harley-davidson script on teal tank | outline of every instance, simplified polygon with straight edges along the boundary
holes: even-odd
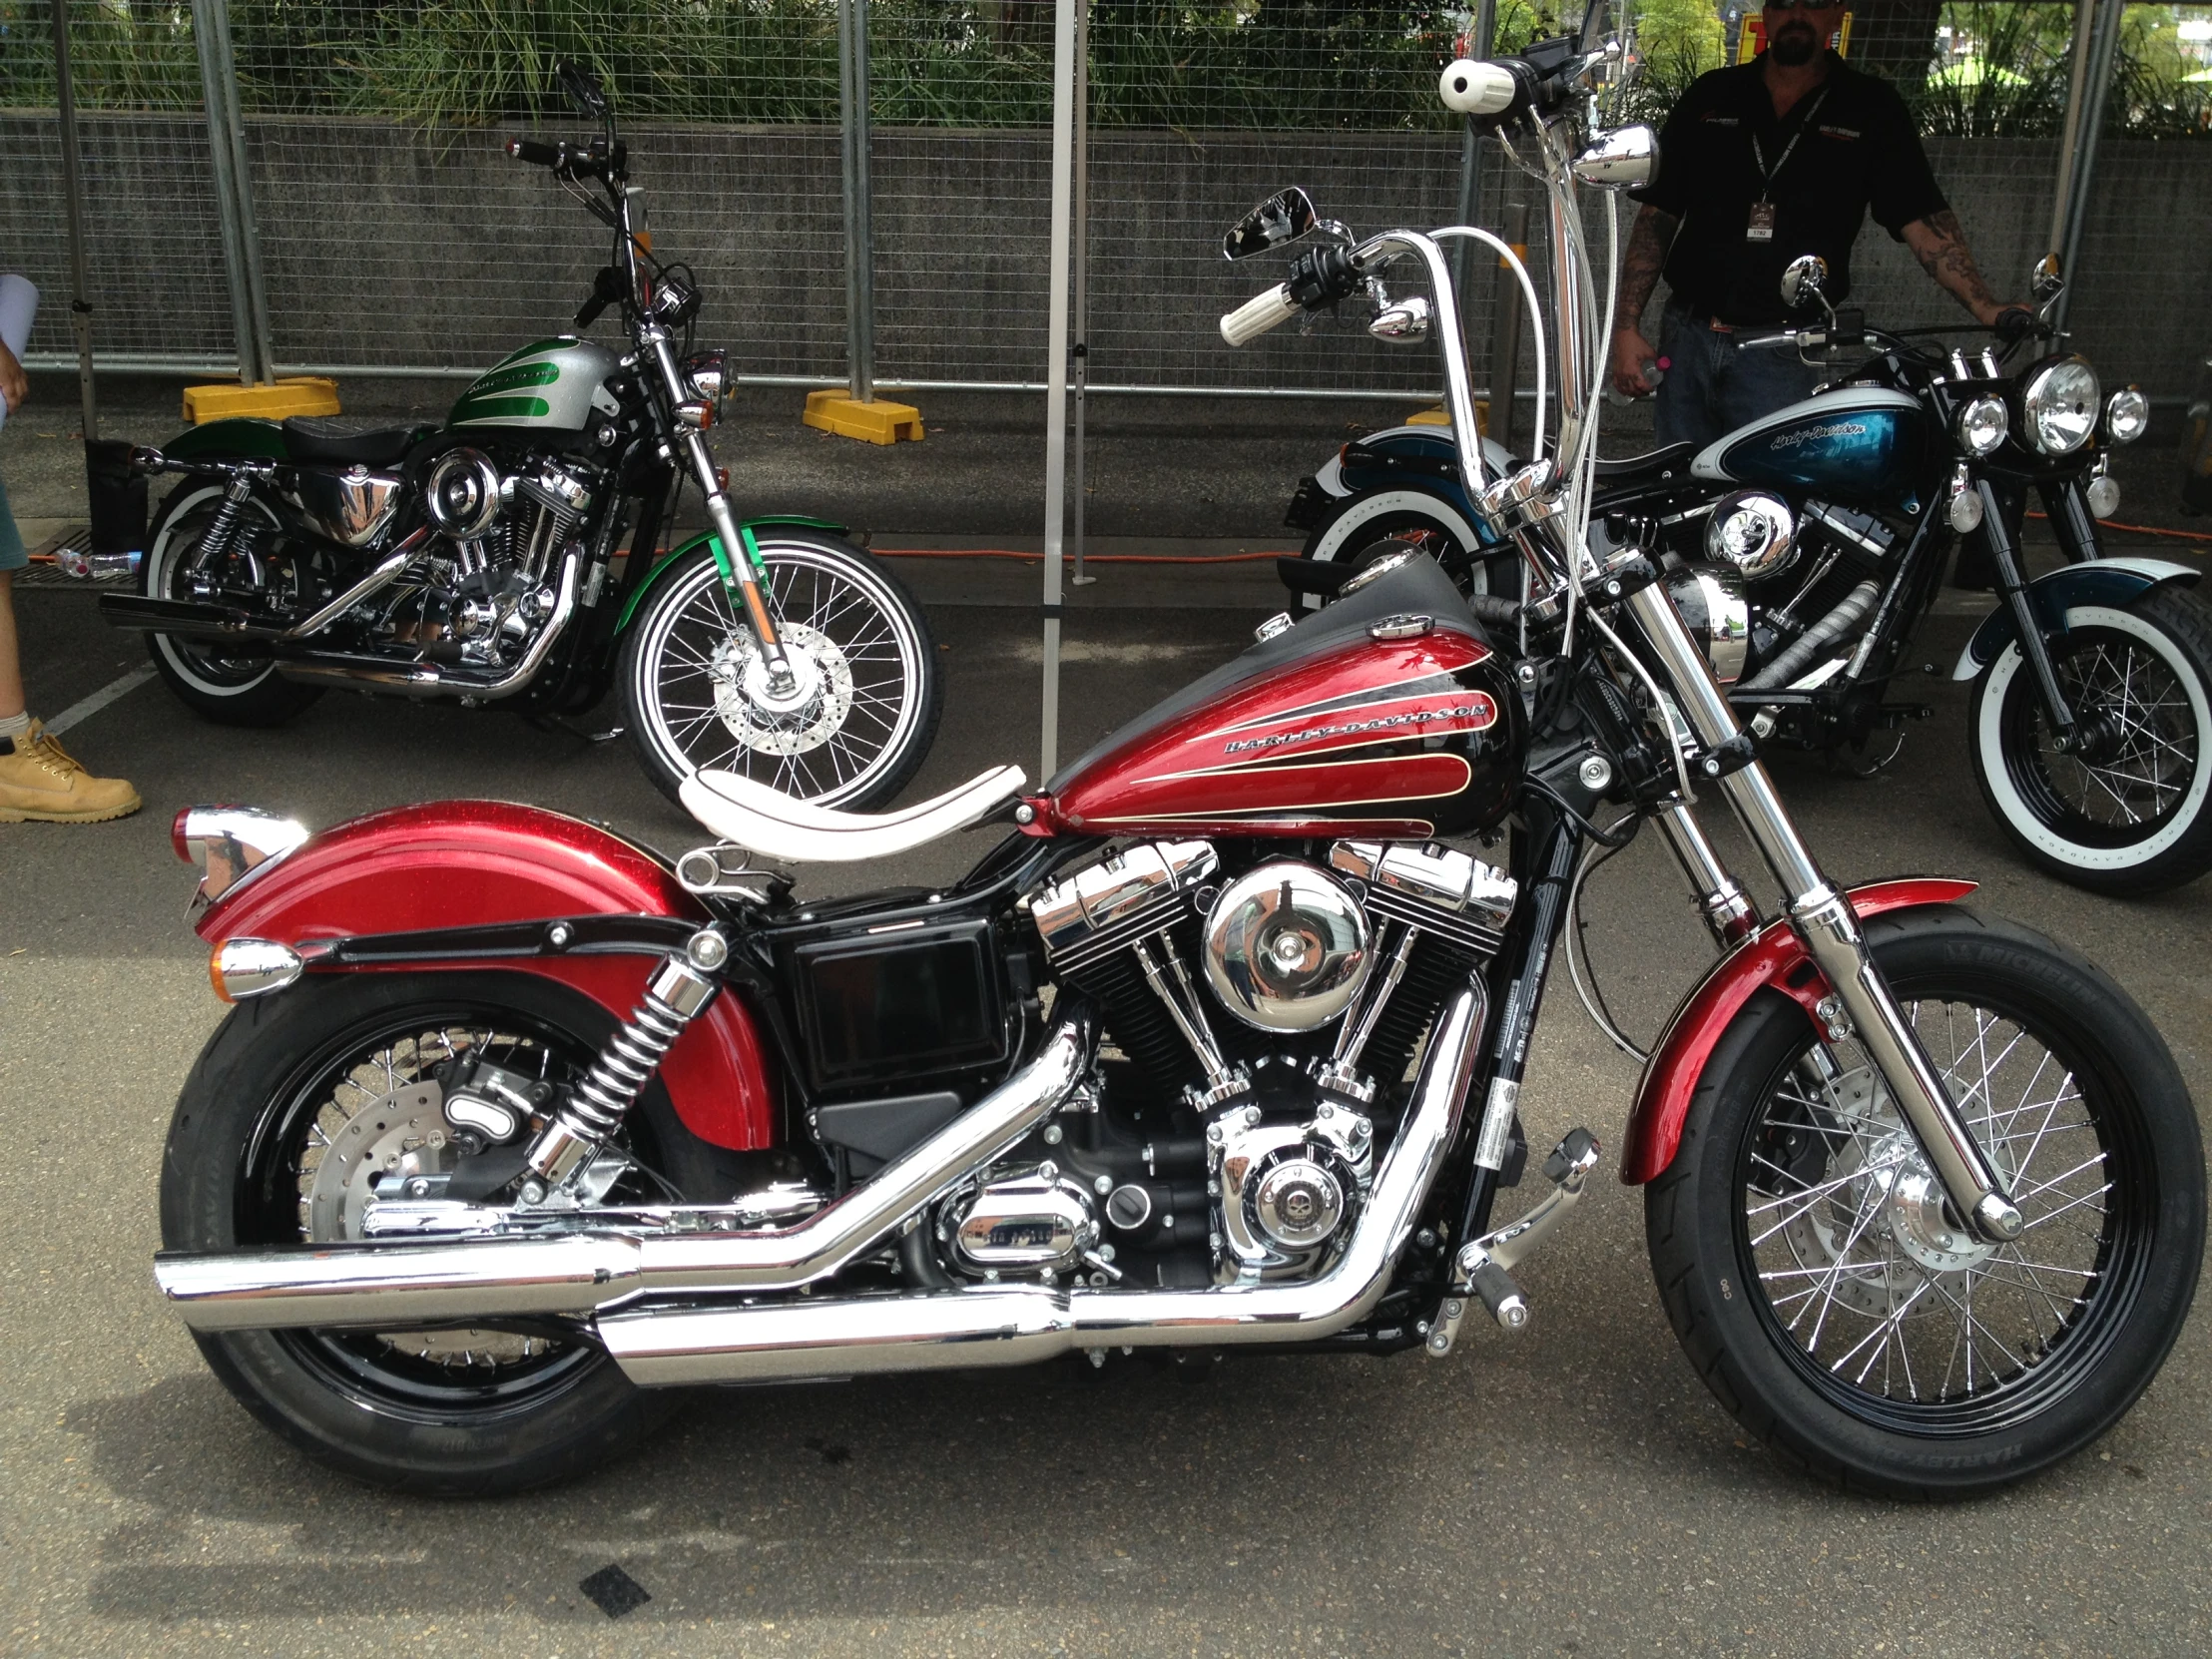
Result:
[[[1695,476],[1749,485],[1816,491],[1824,495],[1887,505],[1910,495],[1922,442],[1920,406],[1911,396],[1883,389],[1851,388],[1828,392],[1786,406],[1766,419],[1728,434],[1699,454],[1692,466]]]

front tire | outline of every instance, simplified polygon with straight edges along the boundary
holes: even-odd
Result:
[[[818,806],[857,812],[889,802],[909,782],[928,754],[941,716],[942,684],[933,643],[919,608],[892,574],[864,551],[827,536],[776,529],[760,536],[774,610],[803,679],[803,702],[787,711],[766,704],[756,638],[737,601],[726,591],[711,547],[701,546],[660,575],[625,637],[620,673],[630,735],[648,776],[674,802],[684,781],[700,769],[724,770]]]
[[[1871,921],[1867,932],[1882,970],[2028,1221],[2020,1241],[1991,1249],[1957,1228],[1856,1039],[1824,1050],[1799,1004],[1764,989],[1729,1025],[1698,1084],[1675,1162],[1646,1192],[1647,1241],[1662,1300],[1686,1354],[1721,1402],[1786,1462],[1845,1487],[1921,1497],[1961,1497],[2014,1482],[2071,1454],[2107,1430],[2142,1394],[2177,1338],[2192,1299],[2205,1239],[2204,1151],[2188,1091],[2155,1027],[2123,991],[2084,960],[2031,931],[1948,906]],[[1840,1075],[1823,1079],[1813,1066],[1830,1054]]]
[[[2125,896],[2158,892],[2194,879],[2212,866],[2212,610],[2190,593],[2160,588],[2124,608],[2082,605],[2068,610],[2068,634],[2056,645],[2053,668],[2076,714],[2110,723],[2116,747],[2093,764],[2059,752],[2051,742],[2033,674],[2016,642],[2007,646],[1975,686],[1970,719],[1972,766],[1983,799],[2018,850],[2044,871],[2091,890]]]
[[[477,1051],[497,1064],[561,1082],[580,1074],[614,1024],[604,1010],[561,987],[516,974],[439,972],[310,976],[278,994],[238,1006],[210,1040],[183,1087],[165,1151],[161,1185],[162,1242],[170,1250],[222,1250],[349,1239],[364,1203],[362,1169],[431,1174],[450,1167],[450,1126],[406,1096],[452,1054]],[[583,1332],[564,1339],[538,1328],[372,1333],[301,1330],[195,1334],[211,1369],[255,1415],[313,1459],[370,1484],[432,1495],[493,1495],[572,1477],[631,1447],[666,1414],[669,1397],[640,1391]],[[652,1200],[702,1181],[704,1147],[684,1133],[657,1081],[632,1111],[624,1132],[630,1154],[661,1179],[625,1174],[614,1191]]]
[[[285,680],[269,657],[228,658],[209,644],[152,632],[146,639],[155,670],[181,702],[212,723],[249,728],[270,728],[285,723],[318,698],[322,689]],[[189,598],[183,587],[185,566],[222,502],[225,490],[221,484],[189,481],[171,493],[151,529],[144,566],[144,593],[153,599]],[[280,528],[276,512],[257,499],[245,510],[259,514],[273,531]]]

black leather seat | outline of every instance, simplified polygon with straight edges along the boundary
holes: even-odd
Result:
[[[1595,465],[1595,481],[1602,487],[1657,479],[1670,470],[1685,474],[1699,449],[1695,443],[1684,441],[1636,456],[1613,459],[1600,458]]]
[[[294,461],[329,464],[356,464],[373,467],[387,467],[401,460],[416,439],[416,429],[408,426],[361,431],[321,417],[293,416],[281,422],[287,452]]]

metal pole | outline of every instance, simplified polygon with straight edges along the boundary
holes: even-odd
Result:
[[[1500,258],[1498,268],[1493,314],[1493,345],[1489,377],[1491,436],[1508,451],[1513,450],[1513,432],[1517,410],[1518,357],[1520,344],[1522,295]],[[1527,239],[1528,207],[1524,201],[1509,206],[1504,218],[1503,237],[1509,246],[1525,250]]]
[[[2112,83],[2125,0],[2102,0],[2103,10],[2098,19],[2092,59],[2088,73],[2087,101],[2082,117],[2061,261],[2061,272],[2066,283],[2056,302],[2051,320],[2061,329],[2065,327],[2072,297],[2078,289],[2079,253],[2088,214],[2098,140]]]
[[[226,0],[193,0],[195,40],[202,73],[213,173],[232,298],[242,383],[256,386],[275,383],[267,304]]]
[[[1088,301],[1087,237],[1088,225],[1088,131],[1087,112],[1089,0],[1077,0],[1075,71],[1073,87],[1075,138],[1073,160],[1074,219],[1072,236],[1073,391],[1073,568],[1071,586],[1091,585],[1097,578],[1085,573],[1086,507],[1086,416]]]
[[[863,403],[873,400],[873,296],[868,56],[866,0],[838,0],[842,163],[846,253],[849,397]]]
[[[89,284],[85,241],[79,141],[69,46],[68,0],[50,0],[56,63],[58,108],[66,223],[72,277],[72,322],[77,346],[83,436],[88,442],[98,438],[91,323],[92,306],[87,296]]]
[[[2056,256],[2064,245],[2066,225],[2071,213],[2072,186],[2081,111],[2093,36],[2096,0],[2076,0],[2068,96],[2059,150],[2059,169],[2055,186],[2052,222],[2047,251]]]
[[[1471,117],[1464,129],[1458,215],[1457,224],[1476,225],[1480,195],[1480,149]],[[1488,58],[1494,30],[1495,0],[1479,0],[1467,37],[1468,56],[1479,60]],[[1453,282],[1459,296],[1462,319],[1466,316],[1466,273],[1471,241],[1457,238],[1451,249]]]
[[[1073,196],[1075,19],[1080,0],[1056,0],[1049,270],[1049,316],[1047,365],[1045,542],[1043,566],[1043,654],[1041,778],[1048,781],[1057,770],[1062,579],[1067,461],[1067,387],[1070,338],[1070,277]]]

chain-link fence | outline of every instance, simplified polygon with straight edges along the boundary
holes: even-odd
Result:
[[[567,322],[604,252],[599,231],[545,174],[504,160],[505,136],[577,126],[547,90],[562,57],[594,64],[614,90],[661,255],[692,265],[708,297],[704,325],[752,373],[833,383],[846,373],[835,0],[231,0],[230,16],[276,360],[285,369],[463,372]],[[1090,0],[1090,379],[1093,386],[1415,392],[1434,384],[1432,355],[1377,346],[1349,319],[1231,353],[1213,321],[1269,277],[1218,260],[1220,229],[1254,199],[1292,181],[1360,231],[1456,218],[1465,146],[1433,94],[1464,14],[1443,4],[1342,0]],[[876,374],[879,383],[1035,384],[1044,380],[1052,0],[872,0],[870,31]],[[190,7],[169,0],[70,0],[99,352],[104,362],[224,368],[237,359]],[[2178,393],[2189,346],[2212,336],[2202,274],[2212,262],[2212,144],[2186,142],[2196,98],[2175,7],[2132,6],[2073,314],[2086,347],[2119,376]],[[1997,287],[2017,291],[2048,239],[2057,145],[2071,6],[1868,6],[1859,47],[1909,84],[1946,189]],[[0,0],[0,127],[19,162],[0,182],[0,237],[47,294],[33,360],[60,363],[69,351],[50,18],[44,0]],[[1705,0],[1653,0],[1639,8],[1650,103],[1736,50],[1747,20]],[[1882,319],[1941,320],[1950,302],[1877,233],[1863,242],[1858,296]],[[1495,227],[1530,188],[1480,145],[1479,219]],[[1486,260],[1472,262],[1466,309],[1478,378],[1487,368],[1494,280]],[[1499,42],[1514,45],[1547,25],[1517,0],[1496,7]]]

